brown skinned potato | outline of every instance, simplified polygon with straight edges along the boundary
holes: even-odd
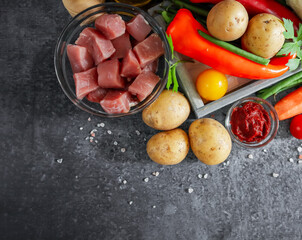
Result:
[[[168,131],[159,133],[150,138],[147,144],[147,152],[150,158],[155,162],[159,164],[166,165],[174,165],[179,163],[185,158],[188,153],[189,149],[189,139],[187,135],[183,130],[179,129],[176,129]]]
[[[182,94],[178,92],[174,92],[171,90],[164,90],[160,95],[157,100],[145,109],[143,110],[142,117],[144,122],[149,126],[155,129],[160,130],[170,130],[176,128],[182,124],[188,117],[190,113],[190,105],[188,101]]]
[[[210,11],[207,17],[207,27],[210,34],[218,39],[225,41],[232,41],[238,39],[243,35],[246,30],[248,23],[249,17],[248,19],[248,14],[246,10],[242,4],[236,1],[232,0],[226,0],[220,2],[213,7]]]
[[[198,159],[202,162],[208,165],[215,165],[220,163],[226,160],[229,155],[231,151],[232,146],[232,142],[229,134],[222,124],[217,121],[213,119],[207,118],[203,118],[194,121],[189,128],[189,134],[190,144],[193,152]]]
[[[274,56],[282,47],[284,43],[285,39],[283,33],[285,30],[281,20],[273,15],[265,13],[259,14],[253,17],[250,21],[248,25],[247,31],[245,33],[242,37],[241,41],[243,49],[245,49],[257,55],[268,59]]]

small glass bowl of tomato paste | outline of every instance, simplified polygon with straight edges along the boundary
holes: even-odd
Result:
[[[278,130],[279,124],[278,116],[273,106],[267,101],[260,98],[254,97],[247,97],[238,101],[232,105],[227,114],[225,122],[225,125],[233,141],[242,146],[247,147],[254,148],[261,147],[269,143],[276,135]]]

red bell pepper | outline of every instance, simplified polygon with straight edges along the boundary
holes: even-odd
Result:
[[[199,61],[217,70],[229,75],[252,79],[266,79],[281,76],[290,68],[285,65],[272,65],[274,64],[262,65],[254,62],[218,46],[205,39],[198,34],[198,30],[207,32],[200,23],[195,20],[191,12],[186,9],[180,9],[167,29],[167,34],[171,35],[175,51]]]
[[[273,0],[236,0],[239,2],[244,6],[249,14],[253,16],[260,13],[267,13],[272,14],[281,19],[283,18],[291,20],[293,22],[295,30],[297,31],[301,22],[298,16],[294,14],[295,13],[281,4]],[[224,0],[189,0],[193,3],[211,3],[215,4],[220,2]]]

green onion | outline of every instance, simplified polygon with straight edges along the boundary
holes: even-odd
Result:
[[[263,65],[267,65],[270,61],[269,59],[266,59],[258,56],[254,54],[248,52],[231,44],[217,39],[212,37],[205,33],[200,30],[198,30],[198,32],[202,37],[215,44],[236,54],[246,58],[250,60]]]
[[[259,98],[266,99],[271,96],[280,92],[288,89],[299,85],[302,84],[302,71],[301,71],[283,80],[272,86],[261,90],[256,93],[258,94],[256,94]]]

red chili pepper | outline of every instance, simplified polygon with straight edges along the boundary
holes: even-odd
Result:
[[[253,16],[260,13],[267,13],[272,14],[281,19],[282,21],[282,18],[289,19],[293,22],[295,30],[297,31],[301,22],[298,16],[295,15],[292,11],[281,4],[273,0],[236,0],[239,2],[244,6],[249,14]],[[193,3],[211,3],[215,4],[224,0],[189,0]]]
[[[265,66],[254,62],[218,46],[205,39],[198,34],[198,29],[205,32],[206,31],[194,18],[191,12],[186,9],[180,9],[167,29],[167,34],[171,35],[175,51],[199,61],[217,70],[229,75],[252,79],[266,79],[280,76],[286,72],[289,68],[285,65],[275,65],[269,64]]]

